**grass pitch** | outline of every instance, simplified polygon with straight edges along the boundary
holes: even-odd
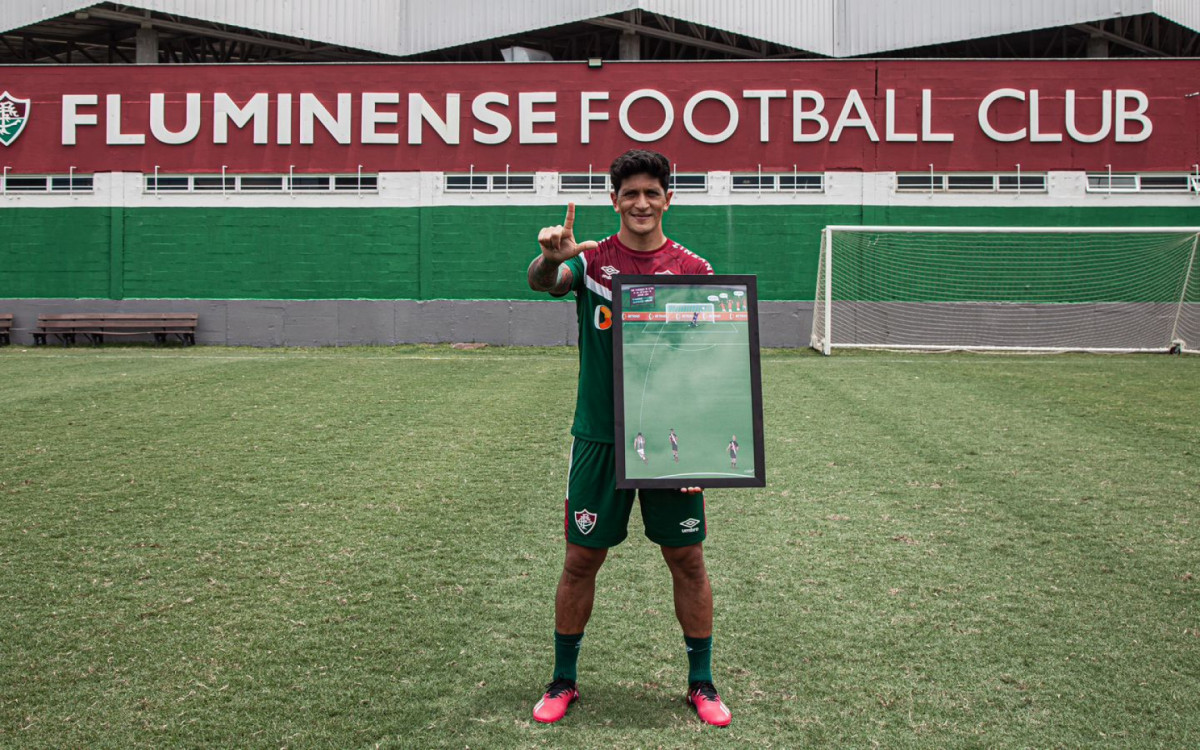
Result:
[[[600,573],[596,607],[580,660],[582,700],[559,726],[539,727],[529,717],[550,671],[553,593],[562,559],[562,503],[577,359],[572,349],[451,350],[447,348],[280,350],[105,348],[23,350],[8,346],[0,356],[0,745],[16,747],[748,747],[914,747],[1195,746],[1200,743],[1200,615],[1198,581],[1200,359],[1159,356],[1043,356],[764,353],[768,488],[709,491],[707,555],[716,598],[715,678],[735,717],[727,731],[701,727],[682,703],[686,665],[665,565],[636,530]]]

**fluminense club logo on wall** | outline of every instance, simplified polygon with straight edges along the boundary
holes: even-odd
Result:
[[[0,96],[0,144],[6,146],[11,145],[21,133],[28,122],[31,99],[18,99],[5,90]]]

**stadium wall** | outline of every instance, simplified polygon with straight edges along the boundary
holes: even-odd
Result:
[[[0,311],[16,313],[15,343],[31,343],[29,331],[38,313],[94,311],[184,310],[200,312],[200,343],[258,345],[337,345],[479,341],[496,344],[569,344],[575,341],[574,306],[529,291],[523,271],[537,250],[532,235],[539,227],[560,222],[566,200],[578,201],[576,226],[581,237],[600,237],[616,229],[616,218],[604,195],[465,196],[440,193],[441,174],[384,176],[379,193],[359,196],[147,196],[142,174],[97,175],[94,194],[74,196],[9,196],[0,212],[0,229],[9,240],[0,249]],[[669,235],[708,258],[719,272],[756,274],[760,280],[763,343],[768,346],[805,346],[810,326],[821,228],[833,224],[988,226],[1180,226],[1200,224],[1200,200],[1193,196],[1096,195],[1081,189],[1082,175],[1056,173],[1049,193],[1017,196],[895,193],[893,175],[828,174],[829,191],[820,195],[678,195],[665,220]],[[868,195],[890,202],[865,204]]]
[[[0,188],[0,311],[16,313],[15,341],[26,344],[37,312],[163,308],[199,311],[201,342],[263,345],[473,341],[507,344],[573,343],[573,306],[529,292],[523,279],[538,227],[560,223],[568,200],[578,203],[577,234],[595,239],[617,228],[606,192],[565,192],[559,173],[602,173],[615,153],[639,144],[666,152],[679,172],[706,175],[703,192],[678,192],[666,220],[667,234],[711,260],[718,271],[759,275],[763,343],[771,347],[807,344],[821,228],[829,224],[1075,226],[1194,225],[1200,222],[1200,138],[1192,89],[1200,61],[857,61],[638,63],[516,65],[74,66],[0,69],[7,83],[0,100],[0,151],[5,186],[34,174],[69,182],[82,173],[91,182],[82,191],[17,192]],[[224,179],[227,172],[244,176],[371,175],[370,190],[306,192],[158,191],[159,174]],[[924,192],[900,189],[899,179],[943,174],[1042,175],[1045,185],[1034,191]],[[1105,172],[1172,174],[1186,183],[1181,192],[1097,192],[1088,179]],[[534,175],[529,192],[454,192],[447,175],[509,174]],[[762,172],[821,175],[820,190],[746,192],[732,182]]]

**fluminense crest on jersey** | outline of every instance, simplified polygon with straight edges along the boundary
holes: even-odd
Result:
[[[575,513],[574,517],[576,525],[580,531],[585,535],[589,534],[594,527],[598,517],[596,513],[589,512],[586,508]]]
[[[0,96],[0,143],[7,147],[20,135],[28,122],[31,99],[18,99],[5,90]]]

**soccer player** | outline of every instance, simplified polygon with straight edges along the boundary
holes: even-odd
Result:
[[[698,327],[699,315],[699,311],[694,311],[692,319],[688,327]]]
[[[736,435],[733,435],[727,448],[731,461],[731,468],[736,468],[737,464],[737,457],[739,449],[739,445],[736,439]]]
[[[648,463],[645,451],[645,439],[642,433],[639,431],[634,440],[634,446],[639,456],[643,461],[644,463]]]
[[[679,450],[677,437],[673,428],[670,428],[669,440],[675,463],[679,462]]]
[[[576,684],[578,651],[593,607],[597,573],[611,548],[624,541],[636,491],[615,489],[611,306],[613,266],[622,274],[713,274],[710,263],[663,235],[662,219],[673,197],[669,189],[670,163],[662,154],[634,149],[618,157],[610,167],[612,205],[620,220],[618,232],[602,240],[577,242],[574,234],[575,204],[568,204],[564,224],[541,229],[539,236],[540,253],[530,264],[527,276],[531,289],[561,296],[575,292],[579,331],[580,362],[566,505],[566,551],[555,600],[554,668],[551,681],[532,712],[535,719],[546,724],[560,720],[579,695]],[[689,663],[687,701],[706,723],[722,726],[731,723],[730,713],[713,686],[711,666],[713,608],[711,588],[704,562],[702,543],[706,536],[703,494],[699,486],[682,490],[641,490],[637,495],[647,537],[658,545],[671,574],[676,614],[682,628]]]

